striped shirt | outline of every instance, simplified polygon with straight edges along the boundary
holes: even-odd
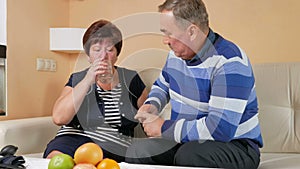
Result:
[[[99,98],[103,98],[102,99],[104,103],[104,116],[105,122],[111,126],[112,128],[116,128],[120,126],[121,126],[121,117],[119,109],[119,104],[122,90],[121,88],[121,84],[119,83],[116,87],[111,90],[104,90],[98,86],[97,85],[97,90]]]
[[[186,61],[176,56],[173,51],[170,51],[167,60],[159,77],[155,82],[145,103],[149,103],[154,104],[160,111],[169,101],[171,105],[171,119],[165,121],[162,127],[162,137],[175,140],[177,142],[185,142],[199,140],[213,140],[217,141],[228,142],[234,139],[249,139],[254,141],[261,147],[263,146],[258,117],[258,107],[256,94],[254,77],[250,63],[245,53],[236,45],[215,34],[211,30],[210,35],[216,36],[212,44],[207,40],[204,48],[200,51],[194,59],[190,61]]]
[[[130,138],[126,136],[122,136],[118,133],[118,129],[108,128],[101,127],[97,127],[97,129],[89,130],[84,130],[76,129],[72,127],[69,127],[65,125],[61,127],[56,136],[59,136],[68,134],[75,135],[79,135],[91,138],[92,139],[99,142],[109,142],[118,144],[122,146],[127,147],[131,144],[131,138]]]
[[[118,144],[122,146],[128,147],[131,143],[131,139],[130,137],[121,135],[118,131],[118,127],[122,126],[121,125],[121,116],[119,110],[119,104],[121,96],[122,91],[120,82],[116,87],[111,90],[104,90],[97,86],[97,91],[99,98],[101,98],[104,104],[104,119],[106,124],[110,124],[106,128],[105,126],[93,128],[91,130],[87,129],[86,130],[76,129],[72,127],[69,127],[65,125],[58,131],[57,136],[68,134],[72,134],[84,136],[88,137],[99,142],[110,142]]]

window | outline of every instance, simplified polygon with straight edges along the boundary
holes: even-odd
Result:
[[[5,113],[6,111],[6,58],[7,32],[7,4],[7,0],[0,0],[0,116],[7,114]]]
[[[6,105],[6,75],[5,64],[5,60],[4,58],[0,58],[0,116],[3,115],[5,115]],[[2,48],[3,46],[0,47]],[[1,49],[0,50],[1,52]]]

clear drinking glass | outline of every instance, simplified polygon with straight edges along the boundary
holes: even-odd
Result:
[[[97,75],[97,79],[102,83],[111,83],[113,79],[113,70],[112,65],[110,60],[105,60],[102,62],[106,62],[107,64],[107,69],[105,73],[103,74],[101,74]]]

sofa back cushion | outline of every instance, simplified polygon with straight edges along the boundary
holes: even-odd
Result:
[[[256,80],[256,90],[258,98],[259,108],[259,116],[264,144],[261,152],[300,152],[300,62],[298,63],[275,63],[257,64],[253,65],[253,68]]]
[[[7,145],[14,145],[18,147],[18,151],[17,151],[16,155],[33,154],[38,153],[42,153],[45,149],[50,140],[54,138],[59,128],[59,126],[54,125],[53,121],[51,116],[44,117],[38,117],[21,119],[9,120],[0,121],[0,149]]]
[[[161,72],[161,69],[159,68],[148,68],[138,71],[139,74],[141,78],[145,84],[148,91],[150,91],[152,86],[155,81],[159,76]],[[160,116],[164,118],[164,119],[168,119],[170,118],[170,114],[171,110],[170,103],[168,103],[164,108],[161,113]]]

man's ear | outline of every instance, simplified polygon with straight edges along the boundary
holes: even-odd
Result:
[[[196,25],[192,24],[188,27],[188,34],[190,37],[191,42],[193,40],[195,40],[198,35],[200,30]]]

